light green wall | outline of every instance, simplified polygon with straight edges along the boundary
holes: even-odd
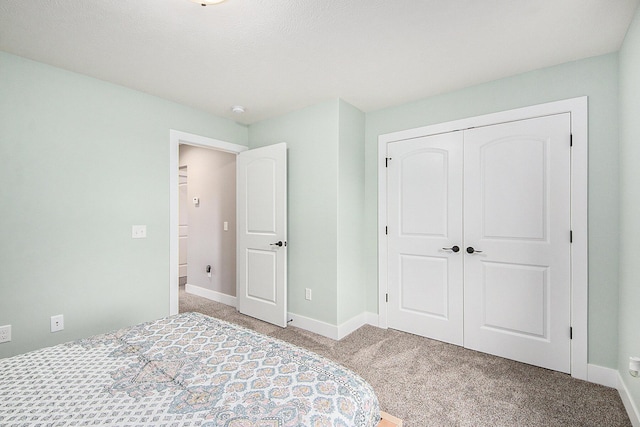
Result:
[[[340,99],[339,104],[339,129],[338,208],[338,246],[337,250],[338,268],[338,306],[337,321],[338,325],[366,311],[366,290],[363,274],[363,253],[362,249],[363,233],[364,201],[364,141],[365,115],[361,111]]]
[[[337,238],[338,132],[338,101],[329,101],[275,118],[252,124],[249,128],[249,147],[254,148],[286,141],[288,150],[288,311],[300,315],[335,325],[337,316],[337,270],[336,247]],[[305,288],[312,289],[312,301],[305,300]]]
[[[617,54],[609,54],[526,73],[407,104],[366,114],[365,176],[365,269],[367,288],[367,311],[377,312],[377,138],[381,134],[495,112],[586,95],[589,97],[589,230],[589,363],[607,367],[617,367],[618,269],[618,205],[618,61]]]
[[[640,378],[632,378],[628,372],[629,356],[640,356],[640,322],[638,318],[640,311],[640,249],[638,243],[640,239],[640,75],[640,8],[636,13],[619,55],[620,59],[620,194],[621,201],[620,218],[620,268],[619,331],[619,372],[636,406],[640,411]]]
[[[249,146],[253,148],[285,141],[288,146],[288,308],[289,312],[334,325],[338,325],[365,311],[365,289],[362,266],[362,227],[364,192],[364,113],[344,101],[336,99],[275,118],[252,124],[249,128]],[[313,297],[311,301],[305,300],[305,288],[311,288]]]
[[[247,127],[135,91],[0,52],[0,183],[0,297],[0,325],[12,324],[12,342],[0,344],[0,358],[155,318],[169,314],[169,129],[175,129],[246,145],[248,140]],[[65,314],[65,331],[49,333],[51,315]],[[131,240],[132,224],[146,224],[148,236],[146,240]]]
[[[632,141],[637,134],[638,96],[624,95],[638,90],[638,17],[621,53],[621,103],[618,99],[618,54],[611,54],[555,66],[364,115],[343,101],[333,100],[247,127],[154,97],[0,52],[0,158],[5,159],[0,192],[0,222],[2,266],[0,273],[0,325],[13,324],[13,342],[0,345],[1,357],[161,316],[168,312],[168,132],[171,128],[255,147],[286,141],[289,148],[289,311],[336,325],[364,311],[377,312],[377,138],[380,134],[583,95],[589,96],[589,242],[590,246],[589,297],[589,363],[611,367],[618,366],[618,255],[622,255],[620,305],[620,364],[624,365],[630,352],[637,352],[637,333],[631,329],[632,303],[638,301],[637,287],[631,286],[635,271],[633,240],[618,240],[619,211],[618,165],[622,158],[622,234],[632,237],[637,230],[634,164],[640,156]],[[48,333],[50,315],[65,314],[65,332]],[[147,240],[130,239],[131,224],[147,224]],[[618,105],[622,114],[622,153],[618,156]],[[313,301],[304,300],[304,288],[313,289]],[[360,232],[364,234],[361,248],[355,243]],[[364,271],[357,261],[364,250]],[[628,248],[619,254],[618,243]],[[357,195],[364,185],[364,198]]]

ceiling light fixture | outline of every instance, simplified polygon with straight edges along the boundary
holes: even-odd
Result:
[[[231,107],[232,112],[236,113],[237,114],[241,114],[245,112],[245,108],[243,106],[237,105]]]
[[[226,0],[190,0],[195,3],[201,4],[201,6],[213,5],[221,3],[225,1]]]

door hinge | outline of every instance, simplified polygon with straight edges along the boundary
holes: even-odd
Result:
[[[385,167],[388,167],[389,161],[393,159],[389,157],[386,157],[385,160]]]
[[[574,242],[573,241],[573,232],[574,231],[570,230],[570,243]]]
[[[570,339],[574,338],[573,337],[573,330],[571,326],[570,328]]]
[[[388,226],[385,226],[385,234],[388,235]]]
[[[388,293],[386,293],[385,296],[385,302],[389,303],[388,302]]]
[[[570,134],[570,147],[574,146],[573,145],[573,136],[574,135]]]

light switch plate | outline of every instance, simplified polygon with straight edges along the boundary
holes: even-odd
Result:
[[[132,237],[133,239],[137,239],[146,238],[146,225],[133,225],[132,228]]]

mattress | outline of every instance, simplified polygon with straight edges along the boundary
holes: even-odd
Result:
[[[235,325],[197,313],[184,313],[112,332],[0,360],[0,426],[75,426],[114,425],[262,427],[317,426],[376,426],[379,421],[378,401],[371,387],[358,375],[314,353]]]

